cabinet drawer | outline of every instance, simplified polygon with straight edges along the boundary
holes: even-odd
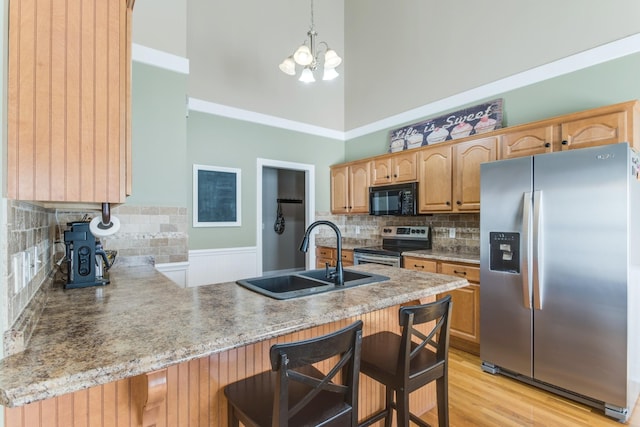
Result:
[[[334,254],[334,250],[333,248],[323,247],[317,247],[316,250],[316,257],[319,258],[326,258],[331,259],[335,257]]]
[[[404,268],[419,271],[429,272],[436,273],[437,271],[437,261],[427,259],[412,257],[404,257]]]
[[[474,282],[479,283],[480,277],[480,271],[479,267],[466,265],[462,264],[448,263],[443,262],[441,265],[441,273],[444,274],[462,277],[467,279],[470,282]]]
[[[342,250],[342,259],[343,263],[352,263],[349,265],[353,265],[353,251],[351,250]],[[337,253],[336,256],[337,258]]]

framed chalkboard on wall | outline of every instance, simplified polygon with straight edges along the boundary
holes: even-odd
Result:
[[[193,164],[193,227],[225,227],[241,225],[241,206],[240,202],[241,176],[241,169],[200,165]]]

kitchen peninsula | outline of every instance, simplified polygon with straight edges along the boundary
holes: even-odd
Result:
[[[7,427],[25,426],[70,425],[74,419],[99,418],[97,425],[136,425],[169,425],[173,426],[224,425],[226,421],[226,405],[221,389],[225,384],[269,368],[268,349],[275,342],[302,339],[332,331],[357,319],[365,321],[365,335],[384,328],[397,329],[397,306],[415,301],[426,301],[445,291],[466,286],[467,280],[445,275],[425,273],[374,265],[362,265],[353,268],[391,277],[388,281],[301,298],[279,301],[259,295],[232,282],[184,289],[178,287],[151,266],[129,267],[114,267],[109,286],[69,290],[54,289],[49,292],[47,303],[32,337],[25,351],[0,360],[0,404],[7,406],[5,417]],[[361,381],[361,415],[374,411],[381,395],[372,383]],[[424,397],[425,410],[433,404],[434,394],[431,390]]]

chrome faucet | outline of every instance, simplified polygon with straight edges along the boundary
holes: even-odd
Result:
[[[337,258],[336,267],[333,272],[329,272],[327,262],[326,269],[326,278],[333,279],[336,286],[344,286],[344,275],[342,259],[342,239],[340,230],[334,223],[324,220],[319,220],[311,224],[306,230],[302,241],[299,250],[306,253],[308,250],[310,233],[312,229],[320,225],[326,225],[330,227],[335,231],[337,239]]]

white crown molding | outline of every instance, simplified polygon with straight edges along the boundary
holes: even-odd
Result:
[[[193,98],[189,98],[189,110],[202,112],[286,129],[330,138],[345,141],[430,116],[509,91],[573,72],[632,54],[640,52],[640,33],[593,48],[475,88],[422,106],[345,132],[338,131],[295,121]]]
[[[146,64],[183,74],[189,74],[189,60],[186,58],[137,44],[133,42],[132,47],[132,60],[137,62]]]
[[[280,128],[344,141],[344,132],[337,131],[330,129],[269,115],[233,107],[228,106],[190,97],[188,100],[188,106],[189,110],[221,116]]]

